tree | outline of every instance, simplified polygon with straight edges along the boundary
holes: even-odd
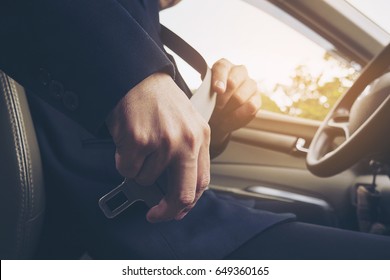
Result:
[[[263,109],[288,115],[318,120],[323,120],[329,110],[343,93],[350,87],[358,75],[360,68],[356,63],[351,63],[339,58],[335,58],[331,53],[325,53],[322,60],[320,69],[318,72],[318,62],[316,66],[317,71],[314,71],[312,66],[308,65],[298,65],[290,76],[291,84],[276,84],[272,91],[263,93]]]

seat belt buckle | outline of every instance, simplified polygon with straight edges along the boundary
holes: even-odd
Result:
[[[115,217],[121,213],[136,202],[139,201],[143,201],[150,208],[158,204],[163,197],[164,197],[164,193],[157,182],[150,186],[142,186],[138,184],[133,180],[126,178],[121,184],[105,195],[99,199],[99,205],[101,209],[106,217],[111,219]]]

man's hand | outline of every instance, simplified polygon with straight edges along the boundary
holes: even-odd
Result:
[[[254,118],[261,105],[261,98],[255,81],[249,78],[246,68],[243,66],[237,66],[222,58],[214,64],[212,68],[212,90],[218,93],[216,107],[209,122],[211,129],[211,146],[216,148],[223,143],[231,132],[245,125]]]
[[[154,183],[163,172],[167,172],[167,184],[166,194],[159,204],[148,211],[147,218],[150,222],[156,222],[174,219],[180,220],[191,210],[209,183],[210,177],[210,160],[209,153],[210,129],[207,123],[192,105],[187,97],[177,86],[169,75],[161,73],[156,73],[147,78],[127,93],[107,118],[106,123],[116,145],[116,166],[121,175],[134,180],[139,184],[146,187]]]

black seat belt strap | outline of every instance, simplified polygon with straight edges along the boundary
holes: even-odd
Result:
[[[164,45],[165,45],[179,56],[190,65],[198,72],[201,74],[202,80],[205,76],[208,68],[206,61],[204,59],[193,47],[172,31],[163,25],[161,25],[161,38]]]

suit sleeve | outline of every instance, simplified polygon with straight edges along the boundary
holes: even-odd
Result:
[[[32,92],[79,123],[91,132],[96,133],[102,126],[107,115],[122,97],[134,86],[153,73],[163,71],[174,77],[174,67],[163,51],[128,12],[116,0],[38,0],[34,1],[20,0],[0,0],[0,34],[3,38],[0,47],[0,68]]]

